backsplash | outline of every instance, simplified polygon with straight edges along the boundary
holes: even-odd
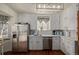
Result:
[[[31,35],[34,35],[35,34],[35,30],[31,30]]]
[[[47,31],[41,31],[41,34],[44,35],[60,35],[64,36],[65,34],[64,35],[64,30],[52,30],[54,31],[50,30],[45,30]],[[35,30],[31,30],[31,35],[38,35],[39,33],[39,31]]]

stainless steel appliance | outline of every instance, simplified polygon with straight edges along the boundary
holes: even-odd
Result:
[[[43,37],[43,50],[52,50],[52,37]]]
[[[13,40],[13,45],[12,43],[13,47],[13,51],[22,52],[27,52],[29,47],[28,43],[29,39],[29,36],[28,36],[30,33],[30,24],[26,23],[18,23],[17,26],[17,34],[14,34],[13,37],[14,37]]]

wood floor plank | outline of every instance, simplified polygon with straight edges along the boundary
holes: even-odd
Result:
[[[24,52],[12,52],[12,51],[4,53],[4,55],[66,55],[60,50],[30,50],[32,51]]]

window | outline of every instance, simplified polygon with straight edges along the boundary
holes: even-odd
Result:
[[[3,35],[7,35],[7,34],[10,34],[8,33],[9,32],[9,28],[8,28],[8,20],[9,20],[9,16],[5,16],[5,15],[0,15],[0,35],[4,34]],[[4,31],[2,32],[2,31]],[[2,34],[1,33],[2,33]]]
[[[38,16],[37,20],[38,18],[37,23],[37,30],[41,31],[44,30],[50,30],[50,21],[48,16]]]

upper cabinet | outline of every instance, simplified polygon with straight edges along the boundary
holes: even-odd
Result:
[[[35,29],[33,30],[37,29],[37,19],[35,14],[20,14],[19,13],[17,22],[29,23],[31,27],[31,29]]]
[[[77,24],[77,10],[76,5],[71,4],[73,5],[71,6],[63,11],[62,10],[60,21],[60,28],[66,30],[76,30]]]
[[[52,14],[51,19],[51,29],[54,30],[61,28],[60,27],[60,13],[54,13],[56,14]]]

